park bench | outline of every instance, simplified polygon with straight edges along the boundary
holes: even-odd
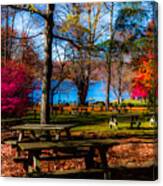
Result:
[[[24,167],[27,172],[27,174],[30,173],[36,172],[40,173],[40,161],[50,161],[54,160],[62,159],[83,158],[85,159],[85,163],[87,172],[88,172],[96,168],[95,165],[94,158],[95,154],[95,150],[98,150],[100,156],[101,162],[101,167],[97,168],[102,169],[105,176],[109,174],[108,173],[109,168],[107,162],[107,154],[108,148],[114,145],[118,144],[120,143],[109,139],[91,139],[89,140],[70,140],[54,142],[22,142],[17,144],[18,146],[18,150],[22,152],[27,152],[28,156],[24,158],[21,157],[21,153],[19,152],[18,154],[19,156],[15,158],[15,162],[23,163]],[[58,153],[62,152],[63,154],[61,155],[57,154],[50,156],[44,156],[43,154],[43,150],[53,150],[53,151]]]

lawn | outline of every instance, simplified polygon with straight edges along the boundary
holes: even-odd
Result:
[[[156,126],[152,127],[149,122],[149,116],[146,116],[147,113],[139,112],[135,113],[131,112],[125,113],[102,112],[92,112],[87,115],[78,115],[80,114],[72,115],[67,113],[61,114],[59,114],[51,116],[51,122],[52,124],[59,123],[75,123],[77,126],[71,129],[72,134],[86,137],[91,136],[96,138],[101,137],[112,137],[116,138],[123,137],[129,137],[133,136],[147,138],[151,138],[156,137],[157,130],[154,129],[158,128]],[[132,130],[130,127],[130,123],[131,117],[133,115],[139,115],[139,118],[141,122],[141,125],[139,129],[135,126]],[[118,124],[118,129],[113,129],[109,128],[109,118],[114,114],[118,115],[117,116]],[[32,115],[29,115],[25,118],[24,119],[28,122],[35,123],[39,123],[39,115],[37,115],[37,119],[34,119]]]
[[[84,115],[86,114],[78,114],[74,115],[66,113],[54,115],[51,115],[51,124],[68,123],[72,124],[73,122],[77,126],[71,129],[72,134],[76,136],[80,136],[96,138],[100,137],[101,138],[108,137],[119,138],[121,137],[126,138],[134,136],[138,137],[149,138],[157,137],[157,126],[151,126],[149,120],[149,116],[146,115],[150,113],[146,113],[140,112],[135,113],[131,112],[125,113],[101,112],[91,112],[91,113]],[[40,122],[40,118],[38,113],[37,112],[37,117],[35,119],[31,112],[29,112],[27,116],[23,118],[24,123],[38,123]],[[130,126],[131,115],[139,115],[139,120],[141,121],[141,125],[138,129],[135,125],[133,129]],[[118,123],[118,127],[117,129],[113,129],[109,128],[109,121],[110,117],[114,114],[118,115],[117,116]]]

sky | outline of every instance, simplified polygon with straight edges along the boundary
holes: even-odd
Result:
[[[35,35],[41,32],[43,32],[44,28],[44,21],[42,17],[35,14],[32,17],[30,13],[22,11],[23,12],[17,13],[14,26],[15,26],[15,28],[21,36],[21,33],[25,31],[27,32],[29,36]],[[44,58],[44,36],[43,34],[33,39],[33,41],[34,45],[39,55],[39,58],[43,60]],[[148,18],[143,20],[143,26],[146,26],[151,18],[153,13],[151,6],[151,2],[143,2],[141,6],[148,12]],[[116,18],[121,7],[127,6],[131,6],[131,3],[115,3],[114,8],[114,23],[116,19]],[[103,25],[110,23],[108,22],[110,15],[111,14],[107,13],[106,14],[101,20],[99,24],[99,29],[101,29]],[[105,33],[106,34],[103,34],[97,42],[101,42],[106,40],[109,38],[109,34],[107,30]],[[62,60],[63,58],[64,48],[60,46],[58,46],[57,50],[59,51],[61,58]],[[44,10],[46,9],[46,5],[40,4],[38,4],[34,6],[40,10]],[[53,47],[53,58],[54,60],[58,60],[58,56],[56,54],[56,47]],[[62,4],[57,4],[56,9],[56,10],[61,8],[61,6],[65,6]],[[85,16],[82,16],[82,20],[84,17]]]

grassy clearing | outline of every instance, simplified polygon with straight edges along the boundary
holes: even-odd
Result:
[[[135,128],[131,129],[130,126],[130,116],[134,113],[120,114],[118,116],[118,120],[119,124],[118,125],[118,129],[110,129],[109,126],[108,122],[110,117],[113,113],[108,113],[104,112],[102,113],[91,113],[90,115],[86,116],[81,116],[63,115],[59,115],[54,118],[55,123],[64,123],[65,121],[68,123],[73,123],[73,122],[77,124],[77,126],[71,129],[72,134],[73,133],[85,133],[83,134],[93,133],[97,136],[107,136],[116,137],[121,136],[125,137],[132,136],[140,136],[142,137],[149,136],[151,137],[156,136],[156,127],[152,127],[149,122],[148,118],[145,118],[143,113],[139,113],[141,124],[140,129]]]
[[[146,116],[146,113],[139,112],[135,113],[131,112],[132,113],[123,113],[103,112],[91,112],[90,114],[86,115],[80,115],[78,114],[74,115],[63,113],[65,114],[59,114],[51,116],[51,124],[57,124],[61,123],[62,124],[69,123],[73,123],[77,125],[77,126],[71,129],[72,134],[73,133],[85,133],[83,134],[93,133],[98,136],[98,135],[103,136],[112,136],[110,137],[122,136],[126,137],[131,136],[149,136],[151,137],[156,136],[157,129],[156,127],[152,127],[149,122],[149,117]],[[131,116],[136,114],[139,115],[140,121],[141,121],[141,125],[139,129],[135,127],[131,130],[130,125]],[[118,125],[118,129],[110,129],[109,126],[109,120],[112,114],[117,114]],[[37,116],[36,118],[31,114],[30,114],[23,118],[25,119],[25,123],[39,123],[40,121],[39,115],[37,112]]]
[[[156,128],[150,126],[149,122],[143,122],[140,129],[135,128],[133,129],[130,128],[130,123],[119,123],[118,129],[110,129],[108,125],[108,123],[101,123],[97,125],[98,124],[90,125],[78,126],[74,128],[71,129],[71,132],[75,132],[84,133],[86,134],[93,133],[98,136],[119,137],[117,136],[126,137],[132,136],[147,137],[155,137],[157,132]]]
[[[128,104],[129,103],[134,105],[135,106],[147,106],[147,102],[146,104],[145,100],[139,100],[131,99],[127,99],[123,101],[123,103]]]

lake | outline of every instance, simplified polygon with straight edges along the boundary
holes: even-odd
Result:
[[[76,86],[73,82],[69,80],[66,80],[62,82],[59,87],[55,93],[53,97],[53,103],[55,104],[64,103],[62,104],[69,103],[78,103],[78,98],[77,91],[78,91]],[[88,94],[86,100],[88,102],[90,102],[105,101],[106,97],[105,88],[106,84],[104,80],[103,82],[102,80],[100,81],[91,81],[89,85]],[[33,98],[32,98],[34,103],[39,103],[41,99],[41,96],[42,90],[40,89],[33,91]],[[122,95],[122,99],[129,99],[130,97],[129,93],[128,92],[124,92]],[[115,95],[111,89],[110,96],[110,100],[112,101],[117,99]],[[52,80],[51,83],[51,87],[55,86],[57,82],[56,80]],[[31,93],[30,97],[32,97],[32,95]],[[50,99],[51,101],[51,98]]]

